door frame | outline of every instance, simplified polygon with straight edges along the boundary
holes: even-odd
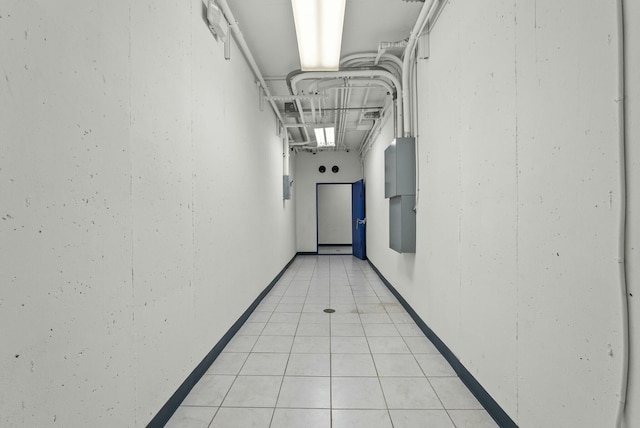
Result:
[[[316,228],[316,254],[319,254],[318,250],[320,245],[319,242],[319,196],[318,198],[319,193],[318,191],[320,185],[346,185],[350,186],[350,190],[351,194],[350,203],[352,203],[353,199],[353,191],[351,187],[353,183],[349,182],[316,182],[316,193],[315,197],[316,201],[315,207],[316,215],[316,222],[315,220]],[[353,241],[351,246],[353,254]]]

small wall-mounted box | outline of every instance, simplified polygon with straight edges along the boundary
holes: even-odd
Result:
[[[290,176],[288,175],[283,175],[283,199],[287,200],[291,199],[291,187]]]
[[[416,195],[415,138],[396,138],[392,143],[385,151],[385,198],[404,195]]]
[[[416,214],[414,210],[415,202],[415,195],[403,195],[390,198],[389,203],[389,247],[394,250],[400,253],[416,253]]]

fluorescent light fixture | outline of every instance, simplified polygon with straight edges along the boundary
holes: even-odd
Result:
[[[318,147],[322,147],[326,146],[326,142],[324,134],[324,128],[315,128],[314,130]]]
[[[292,5],[296,30],[301,67],[302,71],[337,71],[339,67],[342,35],[346,0],[292,0]]]
[[[329,127],[325,128],[315,128],[314,131],[316,138],[318,148],[319,147],[331,147],[335,146],[335,132],[334,127]]]
[[[335,146],[335,136],[334,127],[327,127],[329,128],[325,128],[326,142],[327,146]]]

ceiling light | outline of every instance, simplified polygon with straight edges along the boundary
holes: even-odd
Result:
[[[322,147],[326,146],[326,142],[324,134],[324,128],[315,128],[314,130],[318,147]]]
[[[334,127],[327,127],[329,128],[325,128],[326,142],[327,146],[335,146],[335,136]]]
[[[319,147],[331,147],[335,146],[335,132],[334,127],[329,127],[325,128],[315,128],[314,131],[316,138],[318,148]]]
[[[341,44],[346,0],[292,0],[292,4],[299,51],[301,67],[303,71],[337,71],[339,67]]]

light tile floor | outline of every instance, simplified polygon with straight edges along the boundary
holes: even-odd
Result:
[[[497,426],[430,341],[424,335],[367,263],[350,256],[299,256],[193,389],[166,426],[172,428],[253,428],[391,428],[493,428]],[[334,314],[323,313],[324,308],[336,309]]]

